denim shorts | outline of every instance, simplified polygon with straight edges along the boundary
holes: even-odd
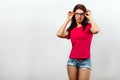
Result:
[[[67,64],[67,65],[72,66],[74,66],[78,68],[79,69],[90,69],[90,71],[92,67],[91,64],[91,60],[89,59],[81,59],[83,60],[73,59],[69,58]]]

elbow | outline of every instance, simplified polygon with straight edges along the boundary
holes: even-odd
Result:
[[[57,37],[61,38],[62,36],[62,35],[57,33],[57,35],[56,33]]]
[[[95,30],[91,33],[95,34],[99,33],[99,30]]]
[[[62,36],[58,35],[56,36],[60,38]]]
[[[93,29],[93,27],[89,30],[94,34],[100,33],[99,32],[99,28],[98,27],[94,27]]]
[[[91,30],[92,33],[95,34],[99,33],[99,29],[98,29]]]

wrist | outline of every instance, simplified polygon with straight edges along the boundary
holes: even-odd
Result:
[[[89,16],[88,19],[90,21],[92,21],[92,16]]]
[[[65,21],[69,23],[71,20],[72,19],[68,19],[68,17]]]
[[[92,22],[93,20],[94,19],[90,18],[89,21]]]

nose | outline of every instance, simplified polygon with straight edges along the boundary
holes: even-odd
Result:
[[[78,16],[79,17],[81,17],[80,13]]]

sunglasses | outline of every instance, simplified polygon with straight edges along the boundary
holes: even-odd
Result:
[[[82,16],[86,14],[84,13],[75,13],[76,17],[77,16],[81,15]]]

